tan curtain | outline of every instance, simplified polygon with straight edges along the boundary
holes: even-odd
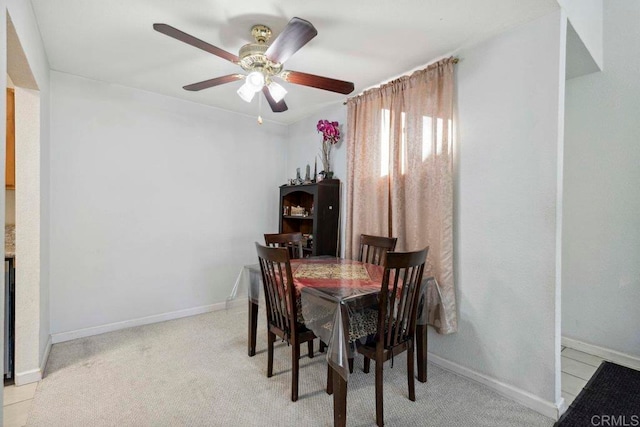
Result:
[[[398,251],[415,250],[430,246],[427,263],[428,274],[434,276],[437,283],[432,282],[428,294],[429,323],[440,333],[447,334],[457,331],[455,296],[453,276],[453,237],[452,233],[453,189],[452,117],[453,113],[454,59],[448,58],[419,71],[367,92],[348,101],[347,154],[347,204],[346,257],[355,258],[358,254],[360,233],[398,237]]]

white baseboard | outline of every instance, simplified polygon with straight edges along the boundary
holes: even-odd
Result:
[[[51,339],[53,344],[115,331],[132,327],[139,326],[171,320],[186,317],[232,308],[246,303],[246,298],[237,300],[224,302],[181,310],[113,323],[87,328],[52,334]]]
[[[638,370],[640,370],[640,357],[635,356],[580,341],[563,336],[561,340],[563,346],[567,347],[586,353],[597,356],[603,359]]]
[[[42,372],[39,368],[23,372],[19,372],[15,373],[14,381],[16,386],[20,386],[31,383],[40,381],[42,378]]]
[[[434,364],[442,368],[486,386],[501,395],[507,398],[517,402],[539,413],[555,420],[559,418],[562,409],[566,406],[562,397],[556,404],[546,401],[528,392],[460,365],[442,358],[428,351],[428,360]]]
[[[41,363],[39,368],[23,372],[16,372],[14,380],[16,386],[20,386],[31,383],[40,381],[43,377],[43,375],[52,345],[52,340],[50,335],[44,350],[44,351]]]
[[[558,419],[567,411],[568,407],[564,398],[562,396],[557,404],[558,410]]]

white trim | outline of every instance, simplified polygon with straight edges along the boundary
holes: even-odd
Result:
[[[46,366],[50,352],[52,345],[52,338],[50,334],[43,354],[42,359],[40,366],[41,378],[43,378],[45,372]]]
[[[442,358],[428,351],[428,360],[439,367],[484,385],[501,395],[507,398],[517,402],[539,413],[557,421],[561,413],[560,409],[566,406],[562,397],[556,404],[542,399],[528,392],[475,371]]]
[[[638,370],[640,370],[640,357],[635,356],[580,341],[562,336],[562,343],[563,346],[596,356],[609,361],[625,366]]]
[[[15,385],[20,386],[31,383],[40,381],[42,378],[42,372],[39,368],[15,374]]]
[[[14,381],[16,386],[20,386],[42,380],[46,365],[50,352],[52,345],[52,339],[49,335],[45,349],[43,354],[42,361],[39,368],[19,373],[15,373]]]
[[[55,344],[75,339],[87,337],[137,326],[139,326],[171,320],[180,318],[187,317],[234,307],[247,302],[243,298],[235,301],[229,301],[165,313],[134,319],[81,329],[70,331],[52,334],[51,338],[53,344]]]
[[[562,397],[561,396],[560,401],[557,405],[558,407],[558,418],[564,414],[567,411],[568,407],[564,398]]]
[[[564,171],[565,100],[566,62],[566,52],[567,26],[568,20],[565,13],[561,8],[560,13],[560,36],[559,51],[558,102],[556,177],[556,185],[555,252],[554,314],[554,399],[560,399],[558,409],[560,415],[566,410],[561,389],[562,370],[561,359],[562,283],[562,274],[563,266],[562,262],[563,226],[563,188],[564,181],[563,177]]]

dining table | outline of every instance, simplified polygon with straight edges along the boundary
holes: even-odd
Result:
[[[334,411],[334,426],[346,426],[347,385],[349,378],[349,358],[353,357],[357,342],[376,332],[377,322],[366,321],[365,313],[376,312],[385,267],[356,261],[327,256],[291,260],[292,275],[299,298],[298,304],[305,326],[309,329],[327,345],[326,358],[332,372]],[[257,320],[262,292],[262,280],[259,264],[245,265],[238,280],[246,283],[248,294],[248,356],[254,356],[256,351]],[[422,282],[416,332],[417,377],[420,382],[427,382],[427,309],[426,304],[427,290],[433,278],[428,276]]]

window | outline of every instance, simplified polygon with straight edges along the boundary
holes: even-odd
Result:
[[[435,128],[432,116],[422,116],[422,161],[424,161],[432,154],[442,154],[443,144],[447,143],[452,134],[452,120],[447,120],[447,133],[445,138],[444,120],[440,118],[435,119]],[[380,148],[381,152],[380,159],[380,177],[389,176],[390,156],[390,145],[392,129],[391,113],[389,109],[381,109]],[[407,162],[407,145],[408,131],[406,121],[406,115],[403,111],[401,114],[401,129],[400,160],[401,174],[405,174]],[[436,136],[435,145],[432,144],[433,136],[434,131]]]

